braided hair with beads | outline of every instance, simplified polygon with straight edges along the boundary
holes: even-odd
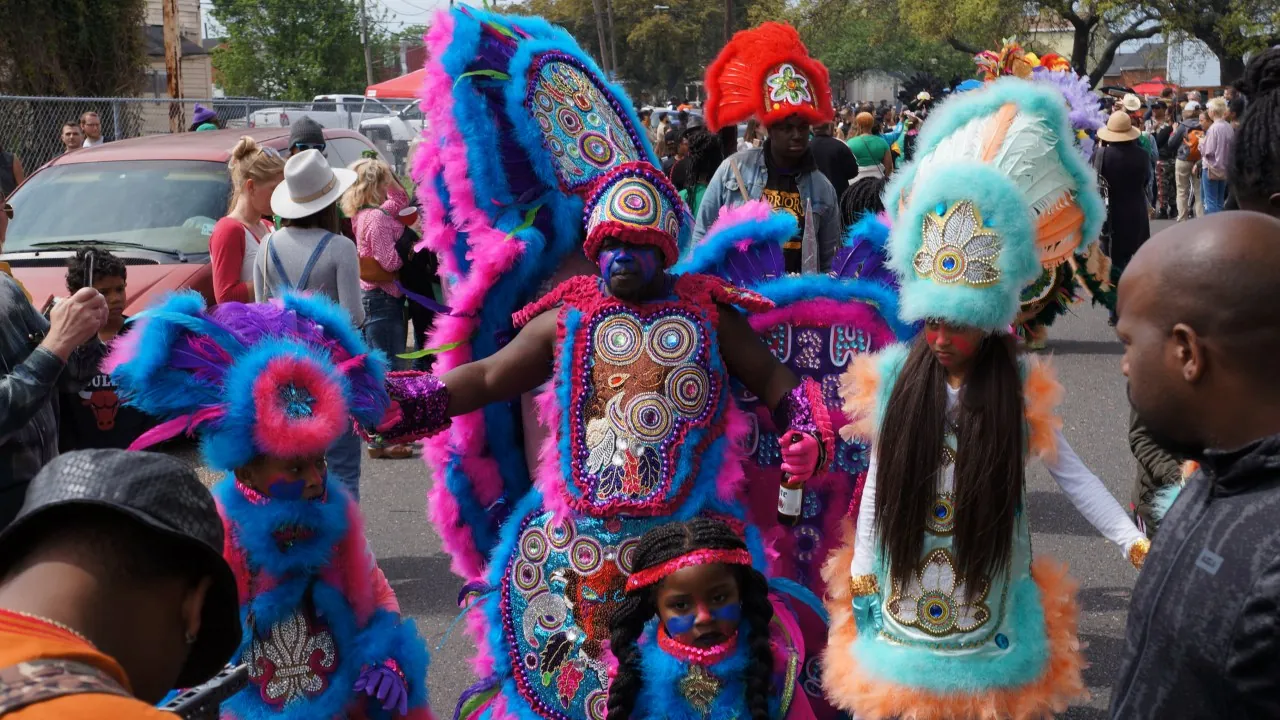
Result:
[[[1280,194],[1280,48],[1272,48],[1251,60],[1236,87],[1248,98],[1247,108],[1237,128],[1228,174],[1232,195],[1242,209],[1253,210],[1280,216],[1280,209],[1272,200],[1273,195]]]
[[[630,591],[611,621],[611,650],[618,662],[617,672],[609,687],[607,720],[626,720],[631,717],[643,683],[643,671],[638,643],[647,623],[658,615],[656,599],[658,584]],[[742,607],[742,619],[748,629],[746,640],[750,655],[745,679],[747,707],[752,720],[770,720],[769,699],[772,695],[773,657],[768,630],[774,614],[769,598],[767,581],[761,573],[748,566],[735,566]],[[731,527],[722,521],[706,518],[695,518],[685,522],[675,522],[655,527],[642,537],[635,552],[632,571],[637,573],[697,550],[747,550],[745,542]]]

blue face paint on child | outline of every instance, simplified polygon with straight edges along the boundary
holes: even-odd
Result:
[[[615,276],[635,277],[638,286],[649,285],[661,270],[657,248],[649,246],[629,244],[618,244],[602,250],[597,258],[601,274],[607,284],[611,283]]]
[[[699,606],[696,613],[668,617],[665,624],[668,635],[674,638],[692,632],[700,615],[706,612],[714,622],[739,623],[741,616],[741,603],[731,603],[707,611],[704,607]]]

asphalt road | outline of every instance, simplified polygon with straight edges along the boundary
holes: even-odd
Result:
[[[469,661],[474,649],[461,625],[446,637],[446,632],[457,614],[456,598],[462,583],[449,569],[449,559],[425,517],[425,498],[430,482],[421,460],[372,460],[365,458],[361,488],[368,539],[405,612],[415,618],[431,649],[430,695],[436,715],[449,716],[460,693],[475,681]],[[1035,551],[1067,562],[1080,585],[1081,619],[1080,636],[1090,665],[1083,675],[1093,698],[1061,716],[1073,720],[1104,719],[1123,650],[1123,632],[1135,572],[1118,548],[1097,534],[1037,462],[1028,475],[1028,498]],[[1134,476],[1134,463],[1127,445],[1128,409],[1120,366],[1121,349],[1101,309],[1082,304],[1052,327],[1048,349],[1067,393],[1062,410],[1065,434],[1076,451],[1127,509]]]

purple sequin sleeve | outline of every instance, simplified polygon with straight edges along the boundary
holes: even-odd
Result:
[[[416,441],[433,435],[449,427],[450,421],[447,414],[450,398],[448,389],[438,377],[428,373],[416,371],[395,371],[387,374],[385,385],[393,403],[382,423],[375,429],[362,428],[360,433],[366,440],[377,439],[389,444],[398,444]]]

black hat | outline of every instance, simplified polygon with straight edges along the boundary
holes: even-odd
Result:
[[[327,144],[323,134],[323,127],[317,122],[305,115],[291,123],[290,129],[289,148],[300,143],[314,145]]]
[[[231,568],[222,556],[224,529],[212,495],[184,462],[163,454],[108,449],[73,451],[59,456],[43,468],[29,484],[24,504],[13,522],[0,533],[0,550],[26,531],[36,528],[43,519],[66,507],[93,507],[123,516],[156,533],[158,542],[181,543],[190,549],[194,563],[202,564],[214,579],[204,604],[200,632],[177,679],[178,687],[194,687],[210,679],[222,669],[240,644],[241,632],[237,586]]]

